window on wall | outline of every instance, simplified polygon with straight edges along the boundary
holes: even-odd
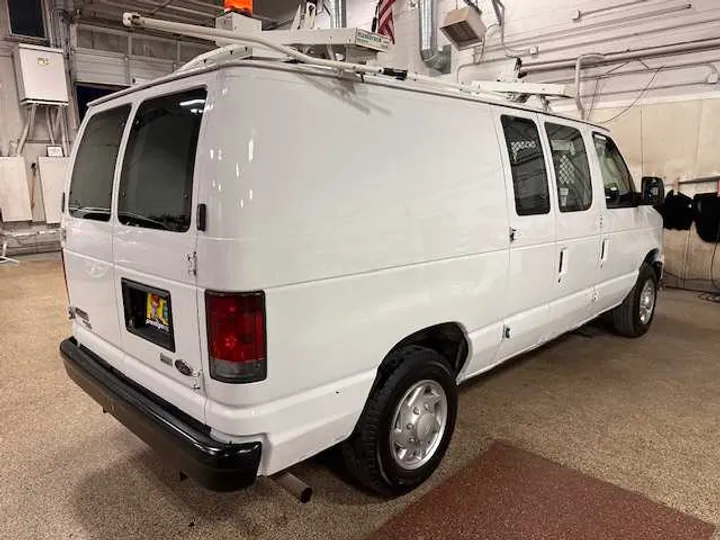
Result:
[[[516,211],[518,215],[530,215],[545,214],[550,211],[549,191],[544,157],[536,124],[528,119],[503,115],[501,119],[510,163],[513,183]]]
[[[198,138],[206,97],[206,89],[196,89],[182,93],[163,96],[145,101],[141,104],[133,121],[124,158],[121,176],[118,209],[118,218],[121,223],[131,226],[181,232],[188,231],[191,220],[191,205],[194,169]]]
[[[594,133],[593,137],[594,145],[597,153],[604,185],[607,208],[614,208],[634,206],[635,202],[635,189],[631,174],[623,158],[613,140],[602,134]]]
[[[85,129],[79,146],[71,179],[68,208],[71,216],[99,221],[109,221],[114,172],[121,139],[130,110],[130,106],[124,106],[98,113],[91,117]]]
[[[43,19],[42,0],[8,0],[8,9],[11,34],[17,36],[26,36],[36,38],[45,38],[45,31]]]
[[[574,212],[588,210],[592,203],[592,186],[589,165],[586,151],[581,132],[574,128],[558,124],[546,123],[545,128],[550,144],[557,187],[559,206],[560,212]]]

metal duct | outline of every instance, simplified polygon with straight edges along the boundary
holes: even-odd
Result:
[[[419,24],[419,42],[420,54],[423,61],[427,66],[444,73],[449,73],[451,61],[449,44],[443,48],[438,50],[438,39],[437,4],[436,0],[418,0]]]
[[[326,0],[326,5],[329,11],[331,24],[331,28],[341,28],[347,26],[347,19],[346,0]]]

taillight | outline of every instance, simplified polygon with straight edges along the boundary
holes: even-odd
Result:
[[[234,383],[245,383],[261,381],[266,377],[265,297],[263,292],[241,293],[223,293],[206,291],[205,298],[209,356],[210,374],[213,379],[223,382]]]

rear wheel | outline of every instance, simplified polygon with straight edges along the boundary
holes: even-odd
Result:
[[[611,312],[613,327],[618,334],[628,337],[639,337],[647,332],[653,320],[657,301],[657,276],[652,266],[644,262],[639,273],[637,282],[622,304]]]
[[[349,471],[364,486],[383,495],[400,495],[413,489],[426,480],[438,466],[447,449],[454,430],[457,407],[457,390],[454,373],[445,358],[433,350],[416,346],[409,346],[392,353],[379,373],[377,381],[353,434],[342,446],[343,457]]]

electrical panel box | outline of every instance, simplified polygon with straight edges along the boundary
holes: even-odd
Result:
[[[61,49],[50,48],[31,45],[21,44],[14,51],[14,60],[18,91],[21,103],[67,104],[69,100],[66,68],[64,55]]]

